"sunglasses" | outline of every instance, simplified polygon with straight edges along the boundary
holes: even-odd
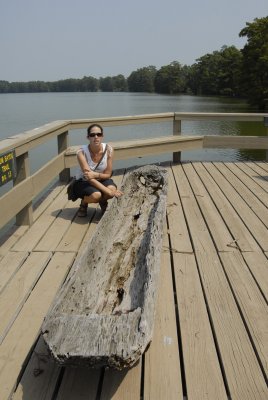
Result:
[[[103,135],[103,133],[99,132],[97,133],[89,133],[88,137],[93,138],[96,136],[98,137],[102,137]]]

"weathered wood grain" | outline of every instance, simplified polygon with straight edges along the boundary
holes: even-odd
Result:
[[[63,364],[100,366],[105,365],[119,369],[134,365],[150,341],[152,336],[156,294],[159,272],[163,225],[166,211],[167,171],[156,166],[145,166],[128,173],[123,183],[123,196],[113,200],[111,206],[100,222],[92,239],[75,264],[69,277],[62,288],[43,324],[42,331],[48,347],[56,360]]]
[[[11,391],[15,388],[18,378],[20,372],[28,355],[29,351],[38,337],[42,321],[48,310],[52,300],[58,288],[62,283],[74,259],[74,253],[65,253],[56,252],[53,256],[44,272],[34,288],[13,324],[3,342],[0,346],[0,400],[9,399]]]

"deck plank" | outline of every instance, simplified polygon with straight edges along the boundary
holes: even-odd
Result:
[[[175,252],[173,253],[174,271],[179,314],[180,327],[187,394],[188,399],[197,400],[205,398],[212,399],[227,399],[226,392],[211,328],[197,268],[194,255]],[[207,200],[207,192],[201,183],[190,164],[186,168],[197,200],[201,202],[201,206],[209,222],[213,220],[206,211],[213,209],[213,204]],[[229,250],[226,245],[230,239],[227,233],[227,239],[223,240],[219,237],[218,243],[219,248]],[[222,221],[219,219],[214,209],[213,216],[216,220],[217,229],[223,226]],[[173,238],[176,237],[176,232],[169,226],[171,245],[173,249]],[[223,228],[223,238],[225,237]]]
[[[247,326],[262,364],[262,367],[266,374],[267,379],[268,377],[268,310],[266,302],[248,268],[240,254],[236,252],[237,253],[222,253],[220,255],[224,268],[241,311],[243,315],[243,318]]]
[[[55,220],[54,220],[49,229],[44,235],[35,247],[33,251],[55,251],[58,245],[62,238],[69,228],[77,210],[73,203],[74,202],[69,201],[65,208],[61,211]]]
[[[230,185],[230,184],[215,167],[212,163],[206,165],[206,169],[221,188],[225,195],[228,199],[230,203],[236,210],[241,219],[248,228],[248,229],[254,237],[263,251],[268,251],[268,232],[266,226],[259,219],[245,201],[236,190],[235,188]],[[267,211],[266,214],[267,217]]]
[[[47,312],[54,296],[59,287],[62,283],[73,261],[74,257],[74,253],[56,253],[51,260],[41,278],[38,282],[4,340],[0,346],[0,399],[7,399],[12,391],[16,384],[17,378],[28,354],[39,333],[43,319]]]
[[[179,197],[174,178],[173,173],[171,168],[169,168],[168,189],[167,212],[169,223],[170,228],[174,232],[172,248],[173,248],[173,252],[180,252],[193,253],[193,250],[189,235],[188,229],[186,224],[181,205],[181,201]]]
[[[268,229],[268,217],[267,206],[264,205],[249,188],[245,186],[239,178],[235,175],[231,173],[229,169],[222,163],[213,163],[220,172],[235,189],[244,200],[249,208],[255,213],[265,226]]]
[[[33,353],[22,377],[13,395],[12,400],[23,400],[27,399],[32,400],[51,400],[52,398],[61,369],[50,357],[42,337],[40,337]]]
[[[225,221],[219,213],[206,188],[200,179],[192,165],[193,164],[184,164],[183,168],[189,180],[197,201],[203,214],[214,240],[217,247],[218,251],[231,251],[230,243],[234,240],[230,233],[225,224]]]
[[[259,166],[263,170],[266,172],[268,172],[268,163],[263,161],[255,161],[255,164]],[[267,173],[266,176],[268,176]]]
[[[194,255],[173,252],[175,278],[179,312],[180,328],[182,339],[183,354],[187,392],[189,398],[198,400],[203,398],[220,399],[226,399],[227,397],[219,362],[207,311],[197,267]],[[197,216],[198,212],[197,201],[201,201],[201,210],[211,223],[210,211],[214,205],[207,199],[207,194],[206,190],[202,185],[190,164],[184,165],[184,168],[187,172],[187,176],[191,183],[192,188],[195,192],[195,198],[185,180],[186,178],[181,171],[179,184],[180,183],[182,202],[189,204],[188,214]],[[223,240],[218,239],[219,248],[224,249],[230,238],[223,228]],[[205,235],[205,227],[204,225],[202,234],[204,241],[200,238],[201,247],[198,242],[198,248],[202,249],[209,241],[209,237],[207,233]],[[197,237],[202,229],[201,212],[197,220]],[[222,221],[218,219],[216,210],[212,210],[218,224],[217,229],[224,225]],[[175,234],[170,227],[171,243],[171,247]],[[214,250],[213,246],[208,246],[213,253]],[[206,364],[206,368],[202,367]]]
[[[258,183],[245,173],[243,169],[239,168],[238,164],[233,164],[235,163],[227,162],[229,163],[224,163],[224,164],[247,188],[249,190],[263,203],[265,207],[268,207],[268,194]]]
[[[184,212],[188,211],[195,223],[190,230],[189,224],[186,217],[186,219],[191,238],[191,240],[194,233],[196,240],[194,246],[195,253],[197,251],[207,250],[211,241],[209,232],[206,228],[202,215],[200,212],[199,207],[195,199],[195,197],[191,189],[187,178],[181,165],[174,165],[173,168],[175,178],[182,203]]]
[[[81,400],[96,399],[100,377],[100,370],[95,370],[91,368],[84,368],[80,367],[78,368],[69,367],[65,367],[64,374],[59,391],[57,396],[57,400]]]
[[[62,191],[59,195],[44,212],[34,223],[31,227],[12,248],[13,251],[32,251],[38,243],[43,236],[54,222],[58,215],[68,202],[67,197],[65,191]]]
[[[174,260],[174,268],[179,312],[180,328],[182,339],[183,356],[187,391],[188,398],[193,400],[206,399],[227,399],[227,396],[222,375],[207,311],[197,267],[194,255],[180,254],[173,254]]]
[[[267,386],[250,340],[241,317],[232,293],[229,287],[220,262],[216,255],[213,259],[209,253],[202,253],[197,252],[197,259],[205,291],[209,309],[216,336],[229,390],[232,400],[252,400],[258,399],[265,400],[268,396]]]
[[[33,220],[36,221],[45,211],[61,193],[66,195],[66,184],[62,182],[58,181],[47,190],[45,191],[44,195],[40,197],[34,206],[33,216]]]
[[[267,258],[264,253],[248,252],[244,252],[243,256],[251,272],[254,277],[267,301],[268,303],[268,281],[267,276],[268,266],[268,262]]]
[[[29,227],[25,225],[23,226],[16,226],[14,225],[1,237],[0,242],[0,260],[5,256],[18,241],[29,229]]]
[[[5,286],[18,270],[24,262],[26,258],[27,258],[29,253],[27,252],[8,252],[3,258],[0,262],[0,294]]]
[[[233,242],[228,245],[232,248],[236,248],[239,247],[243,251],[261,251],[259,246],[239,216],[236,211],[230,203],[228,198],[217,185],[215,181],[212,177],[208,172],[204,165],[200,163],[195,163],[195,168],[198,172],[199,176],[208,190],[212,199],[225,222],[233,237]],[[209,166],[209,162],[205,165]]]
[[[61,240],[57,246],[55,250],[58,251],[66,251],[77,252],[81,245],[83,239],[88,229],[89,224],[94,214],[95,211],[92,207],[88,212],[88,217],[86,218],[76,216],[63,236]]]
[[[247,163],[246,161],[246,165],[249,167],[259,175],[262,179],[267,181],[268,184],[268,177],[266,173],[265,174],[263,168],[260,167],[257,163],[252,161],[248,161]]]
[[[16,226],[14,225],[1,237],[0,242],[0,259],[9,251],[14,247],[17,242],[25,235],[27,231],[31,230],[32,227],[26,226]],[[62,184],[63,183],[58,183],[50,188],[48,195],[47,193],[39,199],[35,206],[33,213],[33,221],[35,222],[45,211],[48,208],[61,192],[66,192],[66,185]],[[19,251],[19,247],[17,250]]]
[[[0,344],[1,344],[5,336],[12,325],[21,308],[23,307],[24,303],[35,285],[51,257],[51,253],[32,253],[25,261],[12,280],[6,286],[0,295]]]
[[[263,189],[266,192],[268,192],[268,181],[265,179],[263,179],[263,176],[266,177],[266,173],[264,172],[260,175],[257,173],[252,169],[250,164],[246,162],[242,163],[235,163],[238,167]]]
[[[105,372],[101,395],[99,400],[120,400],[124,399],[131,400],[140,400],[141,371],[141,363],[140,359],[136,365],[129,369],[125,369],[121,371],[111,370],[106,370]]]
[[[180,362],[176,324],[175,307],[173,292],[172,274],[171,267],[171,261],[169,251],[167,250],[168,240],[167,234],[165,234],[163,240],[163,249],[161,259],[161,266],[156,315],[153,334],[153,338],[149,348],[145,354],[144,391],[144,399],[160,399],[158,400],[172,399],[176,400],[183,399]]]
[[[81,254],[85,246],[87,246],[89,241],[94,233],[98,223],[99,222],[101,217],[100,215],[100,211],[95,204],[90,206],[91,210],[90,212],[89,210],[90,216],[92,215],[91,221],[85,235],[84,235],[83,239],[79,248],[78,256],[77,257]]]
[[[211,239],[207,233],[206,223],[202,219],[200,211],[195,203],[189,184],[183,175],[181,166],[173,167],[179,190],[181,190],[182,201],[185,213],[191,233],[194,246],[196,250],[196,258],[206,298],[208,309],[218,346],[218,351],[220,355],[225,373],[228,389],[233,400],[240,400],[265,399],[268,395],[267,386],[241,317],[215,248]],[[200,237],[201,231],[205,240],[204,247],[200,246]]]

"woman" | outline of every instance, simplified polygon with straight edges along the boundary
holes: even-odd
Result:
[[[104,213],[108,204],[107,200],[116,197],[120,197],[123,193],[119,191],[111,178],[112,172],[113,150],[111,146],[102,142],[103,138],[103,128],[98,124],[91,124],[87,130],[87,137],[89,140],[89,145],[84,145],[78,150],[77,155],[78,161],[80,168],[76,178],[77,180],[74,187],[74,191],[77,196],[82,199],[78,212],[78,216],[83,217],[87,216],[87,208],[89,203],[99,203],[103,214]]]

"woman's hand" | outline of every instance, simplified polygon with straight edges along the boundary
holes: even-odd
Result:
[[[84,174],[84,178],[88,180],[95,179],[99,178],[99,173],[93,171],[87,170],[85,172],[84,170],[83,176]]]
[[[108,189],[110,190],[110,194],[108,194],[112,197],[117,197],[115,198],[121,197],[124,193],[119,190],[116,188],[112,189]]]

